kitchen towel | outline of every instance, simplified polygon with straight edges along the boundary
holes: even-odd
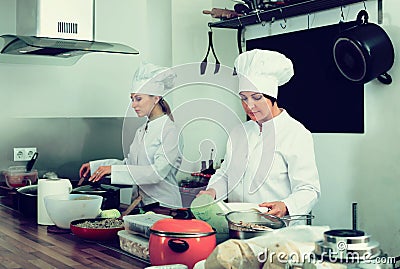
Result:
[[[47,213],[44,201],[44,197],[49,195],[68,194],[72,191],[72,185],[69,179],[60,179],[39,179],[38,184],[38,192],[37,199],[38,208],[37,223],[41,225],[54,225],[53,221],[50,218]]]

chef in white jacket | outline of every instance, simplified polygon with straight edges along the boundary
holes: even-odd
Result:
[[[225,160],[221,166],[211,178],[206,190],[198,195],[207,194],[218,200],[228,199],[228,202],[245,202],[256,203],[269,209],[269,213],[280,217],[288,215],[308,214],[316,203],[320,195],[320,188],[319,177],[315,160],[312,134],[299,122],[290,116],[286,110],[279,108],[277,103],[278,87],[288,82],[294,73],[292,62],[281,53],[273,51],[255,49],[240,54],[235,61],[235,70],[239,79],[239,94],[244,109],[250,120],[232,130],[228,138]]]
[[[87,180],[95,182],[106,176],[111,175],[111,184],[134,185],[133,197],[137,195],[142,196],[142,205],[159,202],[161,206],[178,208],[182,206],[178,184],[175,176],[181,162],[183,145],[179,129],[174,122],[169,106],[162,96],[173,87],[173,81],[176,75],[169,69],[148,63],[141,65],[135,73],[131,90],[132,107],[139,117],[147,117],[147,122],[137,130],[127,156],[124,160],[109,159],[92,161],[81,166],[80,171],[80,177],[92,176]]]

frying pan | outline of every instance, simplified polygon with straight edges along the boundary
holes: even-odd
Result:
[[[86,194],[99,195],[103,197],[103,201],[102,204],[101,209],[105,210],[106,209],[118,209],[120,206],[120,189],[121,188],[110,185],[102,184],[92,184],[88,185],[85,185],[77,187],[72,190],[72,193]]]
[[[81,219],[72,221],[70,225],[71,232],[77,236],[83,239],[95,241],[107,241],[116,239],[118,236],[117,232],[124,229],[123,223],[123,221],[121,226],[119,227],[107,228],[86,228],[80,227],[77,225],[87,221],[89,222],[93,222],[111,220],[113,220],[109,218],[90,218],[86,219]]]

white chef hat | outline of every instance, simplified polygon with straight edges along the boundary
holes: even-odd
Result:
[[[263,93],[272,97],[277,98],[278,92],[278,87],[288,82],[294,74],[293,65],[290,59],[289,59],[284,55],[275,51],[255,49],[254,50],[243,52],[237,57],[234,64],[236,72],[239,77],[239,91],[253,91]]]
[[[176,74],[169,68],[143,62],[139,67],[134,74],[132,84],[130,89],[130,93],[138,93],[151,95],[158,96],[163,96],[169,89],[173,88],[174,84],[174,79],[176,78]]]

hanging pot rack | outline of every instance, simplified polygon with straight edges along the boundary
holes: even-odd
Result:
[[[268,22],[274,20],[285,20],[290,17],[293,17],[317,12],[360,2],[372,1],[370,0],[308,0],[299,3],[284,5],[266,10],[255,11],[251,14],[246,15],[229,19],[225,19],[220,21],[208,23],[209,27],[220,28],[241,29],[247,26],[256,24],[264,22]],[[378,0],[378,8],[379,4],[380,0]]]

